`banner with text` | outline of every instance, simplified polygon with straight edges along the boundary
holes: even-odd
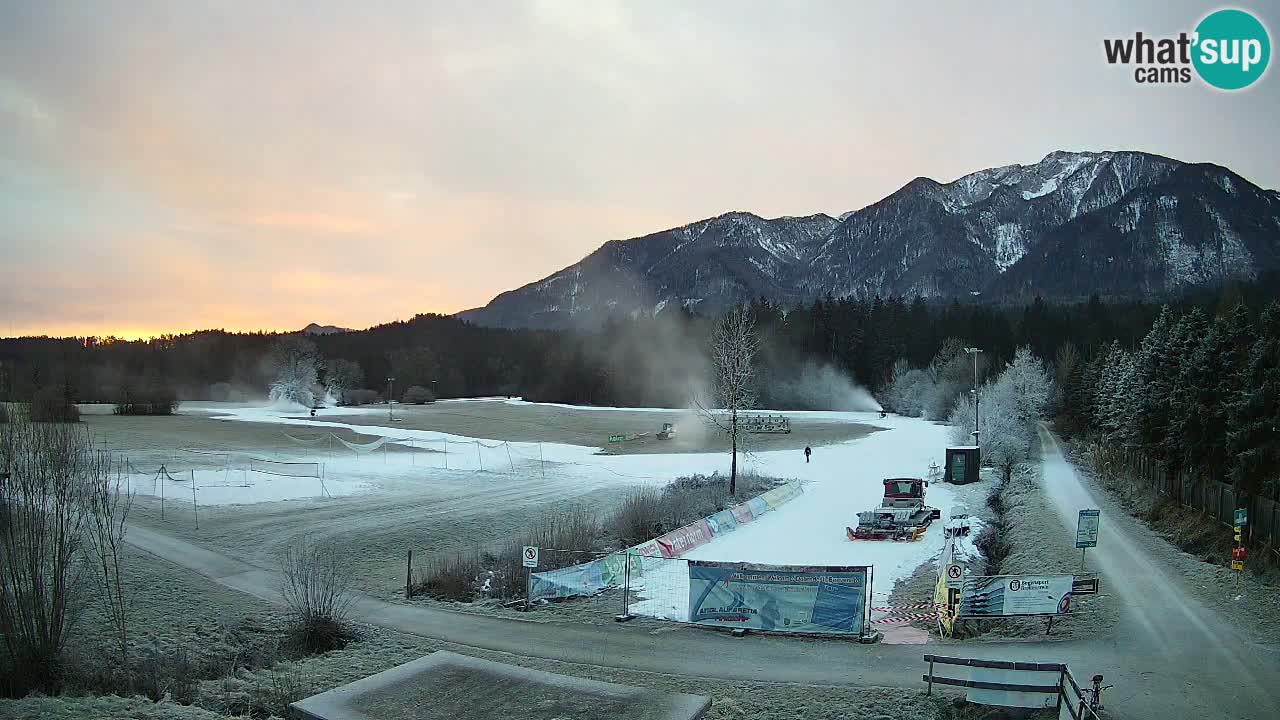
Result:
[[[705,518],[677,529],[655,540],[663,557],[670,558],[679,557],[685,553],[708,542],[712,539],[712,531]]]
[[[1029,615],[1056,615],[1070,612],[1072,587],[1074,579],[1072,575],[1048,575],[1044,576],[992,576],[976,577],[965,580],[962,592],[959,617],[987,617]]]
[[[864,627],[867,593],[867,566],[783,566],[689,561],[689,620],[694,623],[713,626],[799,633],[862,634]]]

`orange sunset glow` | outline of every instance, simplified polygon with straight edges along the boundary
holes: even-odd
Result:
[[[1226,164],[1267,187],[1280,184],[1275,155],[1254,153],[1251,140],[1270,133],[1277,84],[1235,100],[1232,114],[1214,117],[1210,92],[1134,94],[1131,80],[1098,72],[1092,26],[1137,27],[1150,16],[1142,7],[1010,8],[996,20],[950,6],[931,10],[907,47],[876,28],[902,27],[903,15],[862,3],[788,4],[565,2],[519,3],[233,3],[5,4],[0,24],[0,334],[145,336],[198,329],[297,329],[310,322],[361,328],[423,312],[460,312],[571,264],[608,240],[634,237],[740,208],[765,216],[841,213],[873,203],[920,174],[947,180],[979,167],[1036,160],[1052,149],[1128,147]],[[1008,62],[1047,54],[1082,70],[1044,81],[1035,62]],[[1000,44],[972,44],[993,22],[1008,25]],[[1183,130],[1211,119],[1216,130],[1190,139]],[[1063,30],[1051,35],[1014,31],[1031,25]],[[1142,118],[1176,116],[1180,123],[1146,123]]]

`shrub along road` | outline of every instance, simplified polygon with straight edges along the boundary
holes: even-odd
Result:
[[[1081,682],[1100,672],[1113,687],[1103,698],[1116,717],[1173,719],[1211,717],[1280,718],[1280,655],[1275,648],[1249,643],[1242,628],[1235,628],[1185,593],[1180,577],[1164,573],[1143,529],[1121,512],[1104,512],[1100,545],[1091,558],[1100,565],[1103,581],[1120,595],[1126,606],[1122,621],[1109,635],[1081,641],[1025,642],[947,642],[927,647],[930,652],[993,659],[1067,662]],[[360,596],[350,610],[354,620],[462,645],[572,663],[699,677],[825,685],[921,688],[922,646],[862,645],[846,641],[810,640],[757,635],[738,640],[724,633],[683,626],[662,626],[670,631],[654,632],[652,624],[588,625],[541,621],[537,613],[524,620],[459,613]],[[131,526],[126,539],[136,546],[232,588],[272,602],[280,602],[278,574],[142,527]],[[1079,507],[1100,507],[1049,436],[1045,437],[1043,483],[1069,530]]]

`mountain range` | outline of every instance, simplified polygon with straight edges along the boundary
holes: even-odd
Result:
[[[860,298],[898,296],[943,300],[966,298],[986,302],[1017,302],[1037,297],[1067,302],[1097,294],[1110,298],[1159,299],[1191,287],[1280,268],[1280,192],[1262,189],[1221,165],[1187,163],[1143,152],[1056,152],[1033,165],[1014,165],[977,171],[946,184],[920,176],[876,204],[835,217],[824,214],[766,219],[748,212],[733,212],[632,239],[610,241],[576,263],[545,278],[497,296],[488,305],[458,314],[464,320],[497,327],[557,327],[597,323],[609,314],[661,311],[683,307],[711,313],[727,305],[761,297],[790,306],[827,295]]]

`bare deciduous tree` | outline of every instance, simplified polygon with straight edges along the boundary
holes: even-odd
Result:
[[[110,621],[122,668],[127,674],[129,669],[128,622],[129,602],[121,578],[122,554],[128,516],[132,506],[133,494],[124,488],[120,471],[122,463],[112,461],[111,455],[98,451],[94,463],[95,471],[88,476],[87,497],[88,521],[86,550]]]
[[[26,413],[12,413],[11,422],[0,427],[0,631],[9,660],[14,663],[11,691],[23,692],[35,689],[56,693],[62,683],[62,656],[71,610],[78,605],[78,593],[97,585],[105,600],[123,661],[127,662],[127,601],[120,573],[122,544],[131,496],[119,494],[120,478],[110,455],[93,450],[91,435],[82,427],[32,422]],[[87,569],[100,581],[90,586],[82,582]]]
[[[724,410],[722,414],[703,409],[704,414],[730,438],[731,450],[730,495],[736,495],[738,456],[744,433],[739,421],[740,414],[755,405],[753,385],[755,372],[754,361],[759,345],[754,326],[754,318],[748,306],[739,306],[727,312],[717,327],[711,339],[711,357],[714,374],[714,388],[717,399]]]
[[[16,412],[11,422],[0,426],[0,631],[9,660],[14,664],[11,691],[43,690],[56,693],[62,683],[62,656],[69,617],[83,578],[86,542],[100,510],[91,500],[91,489],[110,475],[110,459],[94,451],[88,431],[76,426],[31,422],[29,416]]]

